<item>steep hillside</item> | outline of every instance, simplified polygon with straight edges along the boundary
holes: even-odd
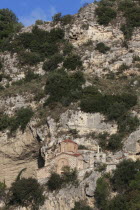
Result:
[[[111,171],[121,160],[130,158],[135,161],[140,158],[140,5],[139,1],[119,1],[103,0],[96,3],[88,4],[81,8],[77,14],[62,16],[60,13],[55,15],[52,22],[46,22],[39,20],[33,25],[29,27],[23,27],[13,14],[10,27],[6,22],[6,18],[0,22],[3,26],[3,30],[0,33],[0,164],[1,172],[0,181],[5,182],[8,188],[14,182],[17,176],[22,169],[27,168],[22,174],[23,177],[32,177],[37,179],[44,184],[46,183],[43,173],[38,172],[52,160],[56,155],[58,151],[58,144],[65,139],[71,139],[79,145],[79,149],[83,150],[84,157],[88,159],[88,151],[94,151],[99,147],[106,156],[108,164],[110,158],[110,165],[106,170],[92,169],[85,169],[80,179],[78,188],[74,185],[70,184],[59,190],[51,192],[46,190],[46,200],[42,210],[71,210],[76,202],[84,200],[88,203],[82,205],[88,205],[95,209],[95,198],[99,209],[103,209],[103,204],[107,210],[114,209],[115,201],[110,200],[115,196],[120,193],[120,189],[116,192],[112,186],[111,192],[107,199],[113,203],[103,203],[98,200],[101,195],[96,188],[96,183],[97,179],[106,173]],[[102,182],[107,182],[111,186],[108,177],[102,177],[97,183]],[[10,11],[0,10],[0,14],[6,17]],[[74,210],[83,208],[75,206]],[[123,210],[128,208],[121,207]],[[123,189],[126,194],[128,193]]]

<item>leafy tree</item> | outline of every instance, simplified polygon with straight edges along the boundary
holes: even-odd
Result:
[[[129,184],[135,177],[135,176],[140,169],[140,161],[137,161],[135,162],[131,160],[125,160],[123,161],[117,165],[117,167],[113,174],[112,181],[113,187],[117,190],[121,192],[128,189],[129,188]]]
[[[52,173],[47,183],[47,186],[50,191],[52,191],[56,190],[61,189],[61,188],[63,181],[60,175],[56,173]]]
[[[7,39],[11,37],[14,33],[19,31],[21,28],[22,26],[19,22],[18,24],[18,20],[16,16],[11,10],[7,9],[0,9],[0,48],[2,49],[4,47],[5,39]]]
[[[58,14],[55,14],[52,18],[53,21],[56,22],[61,21],[62,15],[61,13],[56,13]]]
[[[106,208],[108,204],[108,199],[110,188],[109,190],[109,185],[105,179],[105,178],[102,177],[98,179],[97,182],[95,193],[94,196],[95,194],[96,203],[97,207],[101,209],[106,209]]]
[[[64,187],[68,184],[72,184],[77,185],[78,183],[77,177],[77,173],[76,169],[72,169],[68,167],[64,167],[63,169],[63,173],[62,175],[56,174],[58,173],[53,172],[49,178],[48,182],[47,183],[48,189],[51,191],[58,190]]]
[[[99,24],[107,26],[114,18],[116,18],[117,13],[116,12],[113,8],[106,6],[102,5],[96,8],[96,14],[98,17],[98,22]]]
[[[43,194],[44,191],[42,186],[38,183],[36,179],[30,178],[27,179],[23,178],[19,180],[14,182],[11,187],[10,190],[11,197],[10,198],[9,204],[11,205],[15,205],[23,207],[31,207],[32,210],[38,210],[40,206],[44,204],[45,198]]]
[[[81,72],[77,72],[74,74],[70,76],[62,69],[51,73],[48,75],[48,79],[47,80],[45,89],[47,94],[51,95],[50,96],[48,99],[46,104],[49,104],[53,102],[59,102],[66,106],[70,104],[73,101],[78,99],[80,95],[82,83],[83,85],[85,81],[82,73]]]

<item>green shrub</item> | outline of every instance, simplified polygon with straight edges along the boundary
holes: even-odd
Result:
[[[80,202],[75,202],[75,204],[74,208],[70,209],[73,210],[92,210],[94,209],[89,206],[85,204],[87,203],[84,201],[78,201]]]
[[[96,14],[98,17],[98,22],[99,24],[107,26],[114,18],[116,18],[117,13],[116,12],[113,8],[106,6],[100,5],[102,6],[97,7],[96,10]]]
[[[104,54],[111,49],[102,42],[101,42],[97,44],[95,49],[99,51],[100,53],[104,53]]]
[[[4,201],[6,197],[6,186],[4,182],[0,182],[0,201]]]
[[[22,65],[35,65],[43,60],[41,56],[37,53],[33,52],[23,52],[19,54],[19,60]]]
[[[19,126],[21,130],[24,131],[27,125],[30,121],[33,115],[33,112],[31,108],[21,108],[17,111],[16,116],[16,120],[15,120],[17,124],[18,128]]]
[[[129,188],[129,185],[130,181],[134,180],[135,176],[140,169],[140,162],[139,160],[135,162],[131,160],[124,160],[118,164],[116,169],[113,173],[112,181],[113,187],[117,190],[121,192],[123,192]]]
[[[65,33],[63,29],[59,28],[55,28],[57,29],[52,29],[50,32],[49,36],[49,40],[52,42],[58,42],[63,41]]]
[[[12,184],[12,185],[10,189],[10,193],[11,195],[9,204],[11,205],[15,205],[23,207],[31,207],[32,210],[36,209],[36,210],[40,209],[38,208],[44,204],[45,198],[43,194],[44,191],[42,186],[38,183],[36,179],[30,178],[27,179],[23,178],[16,181]]]
[[[56,22],[61,21],[62,15],[61,13],[56,13],[58,14],[55,14],[52,18],[53,21]]]
[[[61,189],[63,181],[60,175],[56,173],[52,173],[50,177],[49,178],[48,183],[47,181],[47,186],[50,191],[58,190]]]
[[[106,208],[108,204],[108,200],[110,189],[109,190],[109,185],[105,179],[105,178],[102,177],[98,179],[97,182],[96,189],[94,195],[96,202],[96,206],[100,209],[106,209]]]
[[[42,20],[36,20],[35,25],[40,25],[44,24],[44,21]]]
[[[63,60],[63,56],[59,54],[55,54],[57,55],[52,56],[49,60],[44,62],[43,67],[44,70],[47,71],[52,71],[58,68],[58,64],[60,64]]]
[[[73,16],[71,15],[64,15],[63,17],[61,13],[58,13],[56,14],[52,17],[53,22],[59,22],[59,21],[63,24],[61,25],[66,25],[71,23],[73,19]]]
[[[64,47],[63,52],[64,56],[67,55],[69,55],[71,52],[73,48],[73,45],[71,43],[67,42],[64,44]]]
[[[61,18],[61,23],[64,25],[71,24],[73,20],[73,16],[71,15],[66,15]]]
[[[1,25],[0,30],[0,47],[3,51],[3,49],[2,49],[7,41],[9,41],[9,38],[13,36],[12,35],[20,30],[22,26],[19,22],[18,24],[18,18],[16,16],[11,10],[7,9],[0,9],[0,27]]]
[[[53,172],[49,178],[48,183],[47,181],[47,186],[50,191],[58,190],[64,187],[68,184],[73,184],[73,185],[77,184],[78,180],[77,179],[77,173],[76,169],[72,169],[66,166],[66,167],[63,168],[63,174],[61,175],[58,174]]]
[[[46,57],[50,57],[57,53],[58,53],[58,48],[57,44],[53,43],[45,43],[42,50],[44,54]]]
[[[123,136],[119,134],[112,134],[109,139],[108,142],[107,149],[113,152],[121,150],[123,145],[122,142],[122,138]]]
[[[3,65],[1,61],[0,62],[0,71],[2,69]]]
[[[116,102],[111,105],[110,103],[110,107],[109,105],[107,112],[107,116],[109,120],[117,120],[120,116],[125,115],[123,114],[127,112],[127,109],[124,103],[122,102],[118,103],[120,102]]]
[[[129,69],[129,65],[128,67],[124,62],[119,68],[118,70],[121,72],[123,72],[125,70]]]
[[[127,24],[123,24],[120,29],[123,33],[125,38],[125,40],[130,40],[132,36],[133,32],[133,27],[129,24],[125,25]]]
[[[88,148],[87,147],[83,145],[79,145],[78,148],[80,150],[88,150]]]
[[[69,105],[72,101],[77,100],[80,96],[81,89],[82,83],[83,85],[85,81],[82,73],[81,72],[77,72],[74,74],[70,76],[64,71],[62,70],[58,70],[60,71],[53,72],[48,75],[48,77],[45,89],[46,93],[50,95],[50,96],[47,101],[46,105],[51,103],[54,102],[59,102],[63,104],[65,106]]]
[[[0,131],[2,131],[8,128],[10,124],[10,117],[7,117],[9,116],[5,114],[1,114],[0,119]]]
[[[81,58],[77,55],[72,55],[68,56],[65,60],[63,65],[66,69],[71,70],[76,70],[74,69],[78,68],[82,67],[82,63]]]
[[[136,55],[133,57],[133,62],[138,61],[140,61],[140,57]]]
[[[124,115],[123,116],[119,118],[117,122],[118,122],[118,126],[119,132],[124,133],[131,133],[136,130],[139,125],[140,125],[140,120],[135,116],[136,117],[131,116],[128,112],[128,114]]]
[[[39,74],[36,74],[32,71],[30,70],[26,73],[24,81],[27,82],[31,82],[32,80],[39,79],[40,78]]]

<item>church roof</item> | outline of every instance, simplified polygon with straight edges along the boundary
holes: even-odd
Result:
[[[61,142],[62,143],[63,142],[68,143],[68,142],[76,144],[78,144],[73,141],[69,139],[67,139]]]

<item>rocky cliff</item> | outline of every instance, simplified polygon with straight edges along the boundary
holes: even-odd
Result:
[[[119,129],[116,120],[110,120],[108,121],[103,113],[87,113],[80,110],[79,103],[74,101],[67,106],[63,106],[60,102],[55,107],[55,103],[50,107],[43,105],[49,96],[43,93],[48,76],[42,67],[44,62],[41,61],[35,65],[21,65],[19,61],[18,53],[6,51],[0,53],[0,57],[2,62],[2,66],[1,73],[5,75],[1,81],[0,100],[0,113],[4,113],[12,117],[16,114],[17,110],[21,108],[26,108],[30,106],[34,112],[34,115],[23,132],[19,129],[11,134],[8,128],[0,131],[0,164],[1,172],[0,181],[5,181],[7,186],[10,186],[22,169],[26,168],[22,175],[25,177],[37,177],[37,169],[43,166],[43,155],[44,151],[50,155],[58,143],[67,137],[71,138],[80,145],[83,145],[92,150],[99,142],[98,135],[105,132],[110,135],[117,134]],[[50,32],[51,29],[61,27],[65,32],[65,39],[71,43],[74,49],[74,53],[78,54],[81,58],[83,65],[82,71],[85,79],[85,83],[82,87],[92,86],[97,87],[100,93],[112,95],[131,92],[137,94],[137,103],[130,111],[131,115],[139,117],[140,97],[140,81],[139,77],[140,73],[140,67],[139,60],[133,58],[140,57],[140,27],[135,28],[131,39],[127,41],[127,48],[124,44],[125,40],[123,33],[120,29],[120,15],[107,26],[99,24],[94,10],[99,6],[93,3],[82,8],[78,13],[74,15],[72,23],[63,26],[60,22],[55,23],[49,22],[37,26],[41,29]],[[101,174],[97,172],[92,172],[89,177],[81,181],[78,188],[71,186],[66,187],[58,192],[50,193],[46,193],[47,198],[45,204],[41,209],[57,210],[69,210],[74,207],[74,202],[86,199],[89,205],[93,206],[94,198],[95,183],[97,179]],[[135,156],[139,152],[140,131],[138,125],[136,129],[124,136],[123,140],[124,146],[120,151],[115,151],[115,155],[122,157],[123,151],[130,153]],[[22,83],[29,69],[41,77],[37,80],[32,80],[28,83]],[[103,54],[96,48],[98,43],[104,43],[110,50]],[[27,33],[31,33],[34,26],[30,26],[21,30],[19,34]],[[113,155],[110,150],[105,153]],[[124,70],[120,68],[125,64]]]

